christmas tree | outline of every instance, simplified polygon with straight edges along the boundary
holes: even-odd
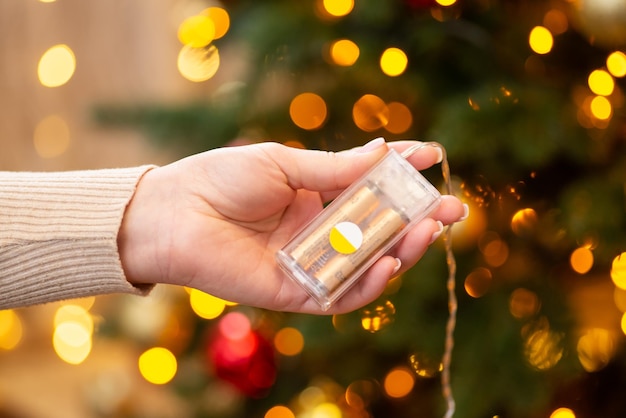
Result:
[[[626,168],[623,77],[626,73],[626,2],[604,0],[541,1],[425,0],[337,0],[273,1],[229,0],[218,6],[204,5],[180,24],[181,51],[178,62],[180,73],[206,91],[206,100],[176,106],[138,103],[133,106],[102,105],[94,113],[101,125],[140,128],[162,145],[194,153],[218,146],[269,140],[312,149],[339,150],[358,146],[377,136],[440,142],[447,150],[455,193],[470,206],[470,218],[452,228],[452,242],[457,268],[458,317],[450,372],[456,417],[571,418],[626,416],[626,402],[621,394],[626,383],[626,352],[623,345],[626,328],[626,257],[621,257],[626,239]],[[278,313],[230,304],[193,290],[158,288],[150,298],[124,298],[122,304],[105,312],[99,334],[114,341],[133,340],[142,350],[139,365],[143,378],[166,389],[183,405],[174,416],[202,417],[329,418],[352,417],[438,417],[447,414],[441,379],[448,307],[446,254],[443,242],[437,242],[413,270],[392,280],[381,299],[355,313],[325,317]],[[101,415],[121,417],[166,416],[166,412],[143,414],[129,396]],[[444,187],[439,166],[423,172],[434,184]]]

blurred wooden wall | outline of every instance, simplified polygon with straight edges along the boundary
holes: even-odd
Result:
[[[59,0],[49,3],[33,0],[0,0],[0,170],[60,170],[134,165],[149,162],[162,163],[171,159],[167,152],[157,150],[136,132],[103,130],[95,126],[91,117],[93,106],[97,103],[167,102],[186,100],[197,93],[198,87],[180,76],[176,67],[176,59],[180,46],[176,36],[178,24],[189,14],[191,8],[206,7],[206,3],[178,0]],[[37,77],[38,61],[46,50],[55,44],[67,44],[76,55],[76,70],[71,80],[63,86],[52,88],[42,86]],[[33,144],[33,134],[38,122],[50,115],[57,115],[67,122],[70,133],[70,144],[66,151],[54,158],[41,158]]]

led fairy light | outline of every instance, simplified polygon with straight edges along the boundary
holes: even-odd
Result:
[[[417,143],[401,154],[392,149],[371,169],[362,177],[349,187],[293,238],[276,254],[277,262],[287,275],[303,287],[308,294],[326,310],[359,280],[361,275],[402,238],[410,229],[436,209],[442,200],[438,190],[413,167],[406,159],[423,147],[437,147],[442,153],[441,167],[447,194],[453,194],[448,161],[444,147],[436,142]],[[447,407],[445,418],[451,418],[456,410],[450,382],[450,369],[456,323],[457,303],[455,292],[456,264],[451,243],[451,229],[449,225],[444,235],[448,273],[447,281],[449,316],[446,326],[445,348],[442,360],[442,391]]]

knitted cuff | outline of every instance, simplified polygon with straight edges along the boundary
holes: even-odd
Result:
[[[152,286],[135,287],[126,280],[118,253],[117,236],[126,207],[132,197],[139,179],[154,166],[143,166],[134,168],[48,173],[16,172],[0,172],[0,309],[32,305],[59,300],[111,293],[146,294]]]

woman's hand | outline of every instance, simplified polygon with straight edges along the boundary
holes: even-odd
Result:
[[[334,198],[385,155],[390,146],[401,152],[416,142],[410,141],[386,143],[380,137],[360,148],[336,153],[289,148],[275,143],[266,143],[211,150],[150,171],[143,177],[126,211],[118,238],[122,263],[129,281],[136,284],[153,283],[168,283],[196,288],[226,300],[273,310],[329,314],[355,310],[379,296],[392,275],[415,264],[445,225],[463,218],[467,210],[456,197],[445,196],[439,208],[404,237],[391,254],[383,257],[370,268],[359,282],[327,311],[322,311],[315,301],[309,298],[305,291],[282,272],[275,261],[275,253],[306,223],[322,210],[324,203]],[[435,147],[423,147],[409,159],[417,169],[424,169],[438,162],[441,156]]]

